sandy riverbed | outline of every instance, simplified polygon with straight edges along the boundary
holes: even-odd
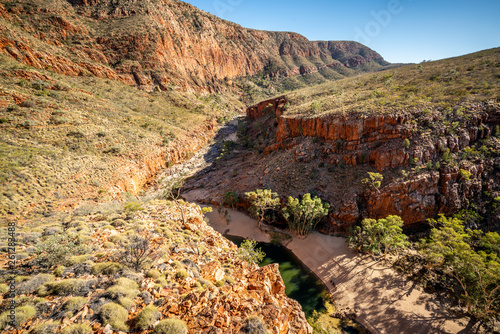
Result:
[[[477,333],[468,319],[454,318],[438,298],[423,291],[422,287],[403,277],[390,267],[367,256],[360,256],[348,248],[344,238],[328,236],[313,231],[307,238],[294,238],[287,246],[297,257],[321,279],[330,291],[338,309],[350,308],[356,310],[357,320],[374,334],[378,333],[397,334],[428,333]],[[230,219],[229,223],[215,208],[212,213],[207,214],[211,226],[220,233],[269,243],[270,237],[258,228],[257,221],[238,211],[227,209]],[[205,190],[195,190],[182,195],[187,200],[193,202],[207,197]]]

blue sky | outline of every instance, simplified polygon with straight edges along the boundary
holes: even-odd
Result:
[[[387,60],[391,62],[417,63],[426,60],[436,60],[465,54],[481,50],[500,46],[500,0],[494,0],[365,0],[350,1],[324,0],[309,0],[305,1],[289,0],[183,0],[201,9],[248,28],[278,31],[291,31],[299,33],[311,40],[355,40],[368,46],[378,52]]]

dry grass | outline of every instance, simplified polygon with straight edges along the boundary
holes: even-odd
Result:
[[[0,216],[28,213],[28,208],[36,204],[35,216],[51,212],[65,199],[77,196],[93,200],[108,200],[106,188],[110,176],[127,161],[138,161],[151,152],[166,145],[173,145],[206,121],[214,118],[224,121],[236,113],[242,105],[231,97],[208,95],[204,96],[173,91],[147,93],[119,82],[87,76],[79,77],[68,77],[48,71],[31,68],[3,55],[0,64],[0,131],[2,139],[0,146]]]
[[[500,49],[496,48],[464,56],[437,61],[405,66],[376,73],[365,74],[300,90],[289,94],[290,106],[286,114],[300,114],[306,116],[316,116],[325,114],[359,112],[366,113],[379,112],[393,112],[409,110],[418,108],[423,109],[438,105],[444,109],[461,104],[470,104],[476,102],[493,101],[500,102]]]

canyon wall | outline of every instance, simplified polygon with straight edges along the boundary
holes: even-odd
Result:
[[[392,214],[401,216],[407,225],[423,222],[430,217],[434,217],[440,213],[452,214],[468,207],[487,193],[496,193],[500,161],[485,154],[473,153],[475,145],[491,136],[493,129],[500,124],[498,107],[484,103],[471,106],[457,128],[452,131],[446,124],[451,123],[453,115],[443,116],[442,111],[418,111],[382,114],[372,113],[333,114],[314,117],[300,115],[291,115],[286,113],[287,100],[284,96],[265,101],[247,109],[247,118],[255,120],[267,118],[273,120],[266,123],[269,128],[276,128],[264,153],[291,152],[296,164],[304,164],[313,170],[318,163],[333,170],[351,168],[351,173],[359,175],[359,179],[366,177],[366,171],[380,172],[385,178],[379,189],[359,186],[359,181],[347,187],[345,191],[337,195],[339,184],[330,180],[328,174],[321,175],[320,189],[325,200],[334,201],[329,218],[330,225],[326,230],[342,230],[366,217],[382,218]]]
[[[308,74],[330,68],[345,75],[354,72],[349,70],[368,64],[376,69],[388,64],[376,52],[356,42],[311,42],[299,34],[288,32],[272,32],[247,29],[209,14],[181,1],[167,0],[156,1],[108,0],[91,1],[83,0],[64,1],[60,0],[49,1],[25,0],[20,2],[4,0],[0,4],[0,53],[6,55],[33,67],[49,69],[59,73],[73,76],[90,74],[120,81],[150,91],[156,89],[166,90],[177,89],[214,92],[234,86],[230,79],[255,75],[277,78]]]

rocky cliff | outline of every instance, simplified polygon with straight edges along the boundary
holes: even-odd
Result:
[[[500,108],[497,103],[477,103],[453,108],[415,109],[392,113],[357,112],[317,115],[289,114],[290,102],[284,95],[247,108],[247,121],[240,125],[239,141],[242,146],[225,156],[214,169],[200,175],[196,182],[217,190],[209,200],[219,204],[225,191],[235,191],[244,199],[244,192],[259,188],[269,188],[283,196],[300,196],[308,191],[333,204],[328,223],[321,228],[325,231],[343,231],[363,218],[381,218],[391,214],[401,216],[407,225],[424,222],[440,213],[452,214],[473,208],[483,217],[482,224],[487,229],[499,229],[500,221],[494,199],[500,195],[498,184],[500,165],[498,154],[500,150],[498,117]],[[379,188],[364,185],[362,180],[368,177],[367,172],[380,173],[384,180]],[[479,223],[476,219],[471,226]]]
[[[280,149],[293,150],[297,163],[319,160],[331,166],[372,166],[386,178],[381,189],[366,189],[352,196],[345,196],[330,216],[334,224],[352,223],[362,217],[382,218],[391,214],[400,215],[407,224],[421,222],[440,213],[452,214],[469,207],[474,201],[479,202],[483,193],[497,193],[498,168],[500,161],[497,156],[498,140],[490,137],[500,124],[498,120],[500,109],[497,104],[475,104],[467,108],[461,107],[444,115],[442,110],[418,110],[393,114],[376,114],[356,113],[310,117],[299,115],[286,115],[287,97],[279,97],[273,100],[265,101],[247,109],[247,117],[256,119],[272,116],[276,130],[275,134],[276,142],[266,148],[266,154]],[[313,138],[315,145],[303,147],[307,137]],[[475,151],[476,144],[480,145],[483,153]],[[390,173],[402,169],[401,176]],[[456,124],[452,131],[445,124]]]
[[[1,23],[0,52],[33,67],[49,69],[59,73],[76,76],[90,74],[101,77],[118,80],[149,91],[158,88],[164,90],[180,88],[190,90],[211,92],[231,88],[234,84],[230,79],[255,75],[270,78],[282,78],[319,72],[325,74],[323,70],[330,69],[343,75],[353,74],[357,70],[375,69],[388,64],[374,51],[356,42],[311,42],[301,35],[294,33],[251,30],[218,18],[181,1],[171,0],[143,1],[121,0],[117,1],[57,0],[48,1],[26,0],[21,1],[1,0],[0,5]]]

